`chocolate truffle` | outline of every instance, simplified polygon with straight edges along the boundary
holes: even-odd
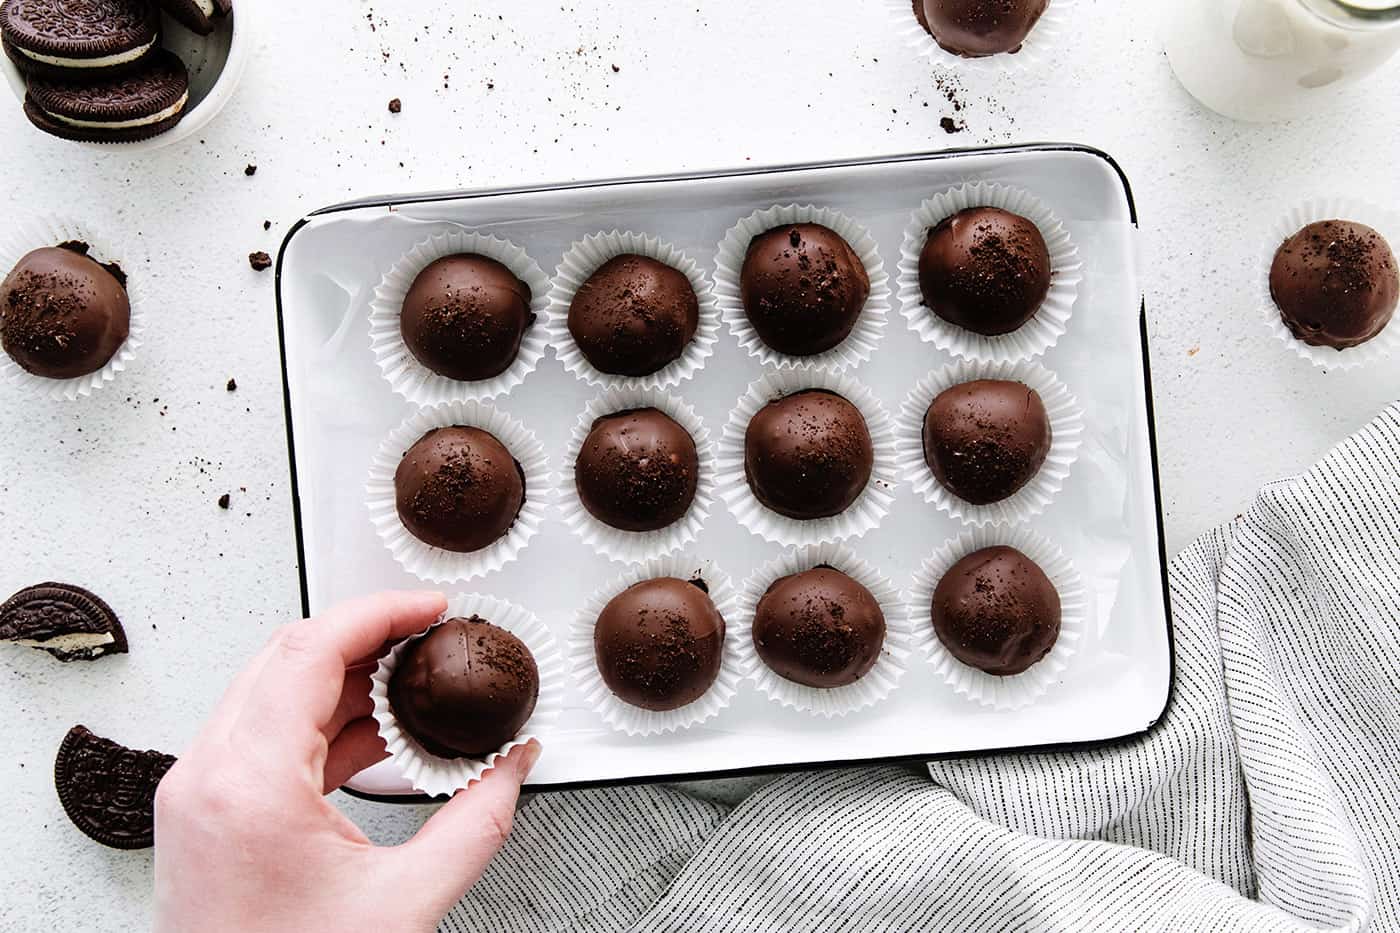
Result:
[[[463,381],[478,381],[492,378],[507,370],[515,360],[525,331],[535,322],[531,309],[532,291],[502,263],[480,255],[460,254],[437,259],[418,274],[405,298],[401,315],[401,333],[410,352],[423,366],[447,378]]]
[[[779,352],[796,356],[814,356],[836,347],[851,333],[870,294],[870,282],[864,265],[846,241],[833,230],[817,224],[805,223],[776,228],[756,237],[750,242],[741,274],[741,297],[748,319],[764,343]]]
[[[398,516],[411,534],[429,545],[455,552],[472,552],[487,547],[509,532],[523,505],[526,491],[522,469],[506,447],[490,433],[474,427],[453,426],[435,429],[427,433],[406,452],[394,475]]]
[[[1024,487],[1040,470],[1051,448],[1052,432],[1048,414],[1038,393],[1022,383],[1002,380],[978,380],[951,387],[936,397],[926,412],[923,431],[925,459],[938,482],[956,496],[977,506],[1005,500]]]
[[[611,258],[597,269],[576,292],[568,313],[569,332],[590,364],[603,373],[626,376],[644,376],[657,372],[681,356],[696,333],[699,317],[698,299],[687,275],[657,260],[640,255],[626,254]]]
[[[667,527],[685,515],[695,497],[699,467],[697,450],[691,435],[678,423],[656,408],[644,408],[604,416],[595,421],[576,459],[575,482],[581,502],[591,515],[609,526],[632,532],[651,531]]]
[[[1019,328],[1036,314],[1048,293],[1051,281],[1051,261],[1047,245],[1037,226],[1027,218],[997,208],[979,207],[963,210],[941,221],[930,231],[919,260],[919,277],[924,303],[943,320],[985,336],[1005,335]]]
[[[1060,595],[1042,569],[1022,553],[1005,545],[981,549],[958,561],[937,584],[932,601],[932,624],[941,643],[959,661],[993,675],[1004,676],[1023,673],[1049,653],[1058,638],[1061,621]]]
[[[1400,274],[1392,248],[1377,231],[1361,224],[1338,220],[1329,220],[1310,224],[1284,242],[1275,255],[1270,274],[1270,290],[1284,322],[1296,338],[1309,345],[1342,349],[1356,346],[1376,336],[1389,322],[1400,298]]]
[[[535,710],[540,684],[537,663],[527,646],[515,635],[474,615],[471,619],[454,618],[432,628],[427,634],[408,643],[403,649],[388,684],[388,705],[403,728],[428,752],[442,758],[482,758],[500,749],[517,736]]]
[[[820,567],[774,581],[758,603],[753,624],[753,642],[758,655],[773,670],[785,679],[816,688],[836,688],[854,683],[870,671],[879,658],[886,632],[885,616],[873,595],[853,578],[830,567]]]
[[[1017,52],[1048,6],[1049,0],[914,0],[915,15],[942,48],[955,55],[972,58]]]
[[[603,681],[614,694],[628,704],[652,711],[667,711],[686,706],[703,696],[715,681],[721,667],[726,624],[700,580],[688,581],[672,578],[657,578],[633,585],[612,599],[599,615],[594,632],[595,659]]]
[[[123,274],[116,266],[103,266],[88,256],[85,243],[36,249],[24,256],[0,285],[0,346],[21,367],[32,374],[53,379],[70,379],[96,372],[107,364],[129,336],[130,307]]]
[[[747,427],[745,441],[745,474],[755,497],[768,508],[793,519],[808,520],[838,515],[858,499],[871,478],[873,466],[873,444],[864,417],[854,405],[837,394],[823,390],[805,390],[771,402],[755,414]]]

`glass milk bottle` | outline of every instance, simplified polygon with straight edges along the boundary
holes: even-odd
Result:
[[[1180,82],[1202,103],[1225,116],[1248,121],[1282,120],[1316,110],[1333,99],[1339,90],[1362,79],[1387,61],[1400,47],[1400,0],[1167,0],[1163,5],[1165,50]],[[1397,93],[1392,87],[1382,93]]]

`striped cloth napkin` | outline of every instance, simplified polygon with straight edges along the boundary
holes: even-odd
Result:
[[[926,771],[886,768],[791,775],[764,787],[731,812],[663,787],[628,788],[536,797],[521,810],[513,837],[482,880],[442,923],[445,931],[672,931],[1137,930],[1400,931],[1400,407],[1397,403],[1304,476],[1266,486],[1248,513],[1184,551],[1170,564],[1178,674],[1171,708],[1151,735],[1108,750],[934,763]]]

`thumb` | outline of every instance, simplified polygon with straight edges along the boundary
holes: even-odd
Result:
[[[531,740],[502,759],[476,783],[457,793],[433,815],[414,837],[394,850],[401,870],[420,891],[428,884],[427,894],[435,900],[440,917],[474,885],[510,833],[521,786],[543,751],[537,740]]]

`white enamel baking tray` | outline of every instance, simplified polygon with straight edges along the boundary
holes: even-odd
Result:
[[[1047,144],[1009,148],[942,152],[816,165],[373,199],[327,208],[300,221],[283,244],[277,268],[278,302],[304,611],[313,614],[344,598],[381,588],[426,586],[400,568],[375,533],[364,504],[365,478],[374,450],[412,410],[385,382],[370,351],[368,304],[382,274],[415,243],[456,224],[517,241],[550,274],[571,242],[613,228],[657,235],[682,249],[712,273],[716,248],[728,227],[754,210],[786,202],[836,207],[870,229],[893,279],[905,226],[921,200],[957,184],[984,179],[1020,186],[1043,199],[1069,229],[1084,261],[1084,278],[1068,333],[1040,361],[1060,376],[1086,409],[1087,431],[1081,454],[1061,495],[1030,525],[1064,549],[1083,576],[1090,596],[1086,636],[1058,685],[1028,708],[1002,713],[957,696],[918,654],[889,700],[835,721],[781,707],[745,681],[729,708],[701,726],[663,736],[632,738],[609,729],[569,683],[565,714],[542,740],[546,751],[531,777],[532,791],[1087,745],[1121,740],[1150,730],[1167,707],[1173,671],[1145,329],[1136,265],[1136,218],[1127,179],[1105,153],[1075,145]],[[526,605],[552,627],[561,644],[577,607],[598,586],[626,569],[585,548],[555,516],[516,561],[497,573],[448,591],[485,592]],[[903,484],[883,526],[849,545],[905,589],[925,556],[966,529]],[[571,376],[551,354],[523,384],[494,403],[529,426],[546,445],[556,476],[569,476],[562,456],[578,414],[598,392]],[[912,333],[896,306],[875,357],[854,371],[893,414],[919,378],[953,361]],[[763,371],[724,328],[715,354],[697,377],[678,388],[717,438],[736,400]],[[782,550],[746,531],[719,501],[690,556],[715,560],[737,585]],[[413,800],[410,788],[387,762],[354,778],[346,790],[374,799]]]

